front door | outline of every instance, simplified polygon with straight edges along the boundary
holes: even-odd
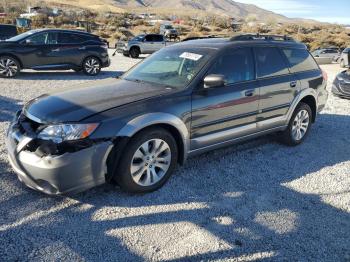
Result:
[[[224,76],[226,84],[220,87],[204,88],[202,83],[193,93],[192,98],[192,115],[191,138],[191,150],[194,150],[211,145],[220,143],[231,140],[237,137],[246,135],[255,132],[256,126],[256,119],[258,112],[259,90],[255,75],[253,53],[251,48],[235,48],[223,52],[209,70],[207,75],[215,74],[219,74]]]
[[[22,44],[21,59],[24,63],[24,67],[29,68],[39,69],[49,67],[56,64],[60,63],[59,47],[57,43],[57,34],[54,32],[44,32],[42,33],[38,33],[30,37],[26,38]]]

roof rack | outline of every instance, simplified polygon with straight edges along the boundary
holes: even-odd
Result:
[[[242,34],[234,36],[230,38],[230,41],[239,41],[258,40],[277,41],[295,41],[293,38],[285,35],[276,35],[262,34],[256,33],[258,34]]]

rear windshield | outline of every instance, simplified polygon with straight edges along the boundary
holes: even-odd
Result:
[[[9,36],[13,36],[17,34],[17,30],[15,26],[7,25],[0,25],[0,35]]]
[[[282,49],[289,62],[290,66],[291,72],[296,73],[294,72],[299,72],[318,69],[318,66],[314,59],[311,56],[307,50],[303,49],[298,49],[284,48]]]

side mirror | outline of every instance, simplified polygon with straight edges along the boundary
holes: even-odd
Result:
[[[25,44],[29,45],[33,43],[32,42],[30,39],[26,39],[25,42]]]
[[[225,85],[225,82],[224,75],[214,74],[213,74],[206,76],[204,79],[204,88],[208,88],[221,87]]]

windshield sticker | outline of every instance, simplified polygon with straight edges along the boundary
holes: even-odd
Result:
[[[188,59],[195,61],[197,61],[202,58],[202,55],[197,54],[193,53],[185,52],[183,53],[178,57]]]

